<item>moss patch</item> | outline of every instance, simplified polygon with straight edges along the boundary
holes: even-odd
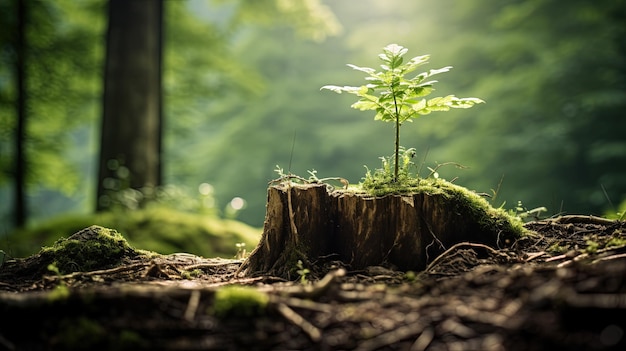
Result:
[[[216,290],[212,311],[214,315],[221,318],[230,317],[249,317],[261,315],[265,313],[269,299],[268,295],[251,287],[239,286],[227,286]]]
[[[67,239],[63,238],[58,240],[50,247],[45,247],[40,251],[40,255],[44,262],[49,262],[57,268],[59,273],[64,274],[79,271],[88,271],[109,268],[119,265],[124,257],[136,257],[141,254],[130,246],[123,236],[115,230],[97,226],[91,226],[74,234]]]

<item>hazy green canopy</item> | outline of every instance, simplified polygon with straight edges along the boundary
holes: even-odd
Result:
[[[453,1],[360,1],[358,6],[346,1],[225,1],[167,2],[165,44],[165,183],[187,187],[192,197],[201,197],[197,190],[200,183],[211,183],[220,210],[236,195],[248,201],[238,218],[256,225],[262,224],[267,182],[274,177],[275,164],[300,175],[314,168],[320,177],[341,176],[356,184],[364,174],[363,165],[377,166],[379,156],[392,154],[392,125],[382,126],[346,107],[355,102],[352,96],[330,96],[319,91],[319,87],[334,81],[357,86],[364,73],[345,69],[346,61],[374,67],[377,53],[388,43],[399,43],[417,53],[431,53],[432,64],[422,66],[427,70],[452,65],[455,72],[438,83],[435,96],[477,96],[489,102],[478,109],[428,116],[418,127],[402,131],[403,146],[415,148],[420,161],[425,154],[425,166],[451,161],[470,167],[466,170],[439,168],[441,176],[484,193],[501,186],[494,204],[511,207],[520,200],[529,207],[546,206],[550,212],[591,213],[613,212],[626,197],[626,145],[623,111],[626,107],[626,54],[625,37],[626,1],[607,0]],[[29,64],[31,97],[28,153],[30,157],[30,194],[36,215],[73,211],[90,211],[93,193],[103,54],[104,1],[62,1],[34,3],[35,26],[29,34],[37,60]],[[11,141],[14,119],[10,64],[11,52],[4,49],[11,36],[4,30],[0,35],[0,187],[2,219],[8,217],[12,160]],[[277,11],[292,16],[308,13],[295,28],[289,21],[272,22]],[[0,6],[1,23],[13,22],[6,0]],[[260,19],[264,27],[250,21]]]

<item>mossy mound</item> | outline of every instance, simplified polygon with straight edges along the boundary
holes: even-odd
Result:
[[[15,231],[1,241],[8,244],[4,250],[9,257],[25,257],[35,254],[44,246],[52,246],[55,241],[62,237],[67,237],[80,230],[94,224],[107,228],[113,228],[122,233],[131,246],[164,254],[184,252],[204,257],[218,257],[231,258],[235,256],[238,250],[237,243],[244,243],[249,251],[256,246],[261,234],[261,229],[252,227],[239,221],[220,218],[214,215],[201,214],[184,212],[168,208],[157,206],[134,211],[116,211],[85,215],[73,215],[58,217],[28,228]]]
[[[73,272],[82,272],[110,268],[121,264],[125,258],[130,259],[138,257],[141,253],[131,247],[123,236],[115,230],[106,228],[100,226],[92,225],[72,235],[67,239],[63,238],[58,240],[50,247],[45,247],[40,251],[39,255],[44,262],[49,262],[62,274]]]
[[[44,247],[37,253],[28,257],[14,259],[4,262],[0,274],[0,281],[7,277],[19,276],[26,280],[37,281],[46,275],[61,274],[67,274],[75,272],[83,272],[113,268],[132,261],[156,254],[148,251],[137,250],[130,246],[124,237],[118,231],[98,226],[92,225],[77,232],[67,238],[60,238],[50,246]]]

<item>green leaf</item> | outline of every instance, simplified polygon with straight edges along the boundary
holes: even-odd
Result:
[[[383,50],[383,54],[379,56],[382,60],[389,63],[388,71],[390,69],[395,69],[401,66],[403,62],[402,56],[409,50],[397,44],[391,44],[386,46]],[[383,56],[387,59],[383,59],[382,57]]]
[[[443,105],[451,101],[451,96],[448,96],[444,97],[436,97],[429,100],[428,100],[427,104],[428,106],[432,106]]]
[[[375,69],[367,67],[362,67],[351,64],[347,64],[347,65],[355,70],[361,71],[366,73],[369,74],[373,74],[377,71]]]
[[[478,98],[460,98],[462,99],[457,99],[453,101],[453,106],[451,107],[458,108],[470,108],[474,106],[476,104],[485,103],[484,101]]]
[[[387,116],[387,115],[384,110],[380,109],[376,114],[374,120],[390,121],[389,120],[389,119]]]
[[[363,87],[343,86],[343,87],[332,85],[328,85],[321,87],[320,90],[329,90],[340,94],[343,92],[351,93],[354,94],[358,94],[359,90]]]
[[[382,61],[387,62],[391,62],[391,59],[384,53],[379,54],[378,56]]]
[[[409,88],[411,89],[412,98],[413,97],[420,97],[429,95],[434,89],[432,85],[426,85],[424,86],[420,85],[418,86]]]
[[[370,77],[365,77],[365,80],[372,82],[369,85],[373,88],[383,88],[384,86],[384,82],[378,77],[372,76],[368,76]]]
[[[469,108],[473,106],[478,103],[484,103],[484,101],[480,99],[476,98],[467,98],[459,99],[453,95],[449,95],[444,97],[439,97],[433,98],[427,101],[423,99],[417,103],[412,105],[412,109],[417,113],[421,115],[425,115],[437,111],[448,111],[452,108]]]
[[[325,85],[320,88],[320,90],[330,90],[337,93],[341,94],[344,91],[342,87],[337,86],[333,85]]]
[[[442,105],[438,105],[428,106],[428,108],[429,112],[440,111],[448,111],[450,110],[450,106],[449,105],[441,104]]]
[[[430,56],[428,55],[423,55],[421,56],[413,57],[405,66],[403,70],[404,75],[413,71],[418,67],[422,65],[427,63]]]
[[[432,76],[438,74],[448,72],[451,68],[452,70],[452,66],[448,66],[438,69],[431,69],[428,74],[428,76]]]
[[[369,100],[365,100],[363,99],[358,101],[351,105],[352,108],[364,111],[365,110],[376,110],[379,106],[379,104],[375,102]]]
[[[408,65],[410,65],[416,67],[419,65],[421,65],[427,63],[430,57],[430,55],[420,55],[422,56],[417,56],[412,58],[408,63]]]
[[[390,44],[383,48],[383,52],[388,56],[393,58],[401,56],[408,52],[408,49],[404,47],[397,44]]]
[[[426,99],[421,99],[420,101],[412,106],[412,109],[417,112],[420,113],[420,111],[426,108]]]

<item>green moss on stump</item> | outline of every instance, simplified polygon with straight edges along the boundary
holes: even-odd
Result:
[[[443,179],[437,178],[415,178],[399,183],[392,183],[386,182],[372,183],[367,186],[361,184],[349,187],[347,190],[338,190],[341,192],[345,192],[364,195],[370,195],[374,197],[380,197],[390,195],[406,195],[415,194],[440,195],[456,205],[461,212],[471,217],[473,221],[477,223],[487,231],[495,229],[499,229],[520,236],[528,232],[523,226],[523,221],[518,217],[510,215],[507,210],[500,208],[495,208],[484,198],[472,191],[462,186],[457,185]]]

